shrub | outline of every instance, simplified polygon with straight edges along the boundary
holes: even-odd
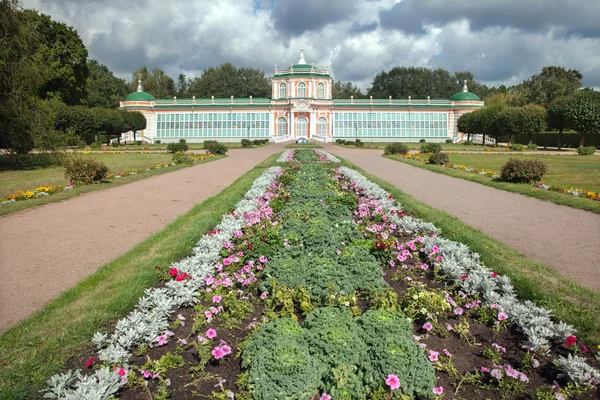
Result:
[[[81,139],[77,141],[77,146],[79,149],[83,149],[85,148],[87,144],[85,140]]]
[[[440,144],[438,143],[426,143],[421,146],[420,151],[423,153],[440,153],[442,149]]]
[[[364,143],[359,139],[356,139],[355,143],[354,143],[356,147],[364,147]]]
[[[182,142],[178,143],[169,143],[167,146],[167,150],[171,153],[183,152],[187,151],[189,147],[188,146],[186,143],[180,143]]]
[[[595,147],[591,146],[587,146],[589,147],[579,147],[577,150],[578,154],[582,156],[591,155],[593,155],[594,154],[596,150]]]
[[[155,142],[156,144],[160,144],[161,142],[161,140],[156,140]]]
[[[451,144],[453,143],[452,139],[448,139],[445,141],[446,142],[444,143]]]
[[[515,143],[510,146],[510,150],[515,151],[523,151],[524,149],[523,145],[516,143]]]
[[[204,147],[209,153],[214,154],[226,154],[228,150],[226,146],[224,144],[214,141],[207,141],[209,142],[204,142]]]
[[[531,143],[527,145],[527,150],[535,151],[538,150],[538,146],[536,144],[532,143]]]
[[[467,146],[468,145],[472,145],[473,143],[472,141],[468,140],[464,142],[463,141],[463,145]]]
[[[337,139],[334,141],[338,144],[340,144],[344,141],[341,139]]]
[[[92,144],[91,142],[91,146],[90,144],[91,149],[96,150],[100,150],[101,148],[101,143],[99,142],[93,142]]]
[[[426,143],[426,140],[424,139],[420,139],[419,142],[422,143]]]
[[[179,143],[184,144],[186,144],[186,140],[185,139],[181,139],[180,138]]]
[[[409,153],[409,149],[407,145],[403,143],[390,143],[386,145],[384,150],[384,154],[407,154]]]
[[[117,147],[121,146],[119,145],[121,144],[117,141],[113,141],[115,142],[111,142],[111,146],[116,148]]]
[[[256,139],[251,142],[255,145],[261,145],[265,142],[261,139]]]
[[[139,146],[140,145],[142,144],[142,141],[140,140],[136,140],[135,144]]]
[[[175,152],[172,157],[172,161],[176,163],[177,164],[191,164],[192,162],[190,155],[180,152]]]
[[[65,176],[71,183],[80,184],[85,184],[98,183],[105,179],[109,173],[108,167],[104,164],[95,160],[94,158],[89,158],[75,157],[66,161],[64,165],[66,169]]]
[[[540,180],[547,171],[547,165],[537,160],[520,160],[511,158],[506,164],[502,166],[501,173],[501,179],[508,182],[523,183]]]
[[[430,155],[428,162],[429,164],[438,165],[445,165],[449,164],[449,160],[448,156],[444,153],[434,153]]]
[[[240,141],[241,146],[245,148],[252,147],[252,141],[248,140],[250,139],[241,139],[241,143]]]

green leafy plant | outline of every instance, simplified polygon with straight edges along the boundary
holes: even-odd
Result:
[[[524,150],[524,146],[520,144],[516,143],[515,143],[510,146],[510,150],[515,151],[522,151]]]
[[[192,162],[190,155],[181,152],[177,152],[173,154],[172,158],[172,162],[176,163],[177,164],[191,164]]]
[[[409,149],[407,145],[403,143],[390,143],[385,146],[384,150],[384,154],[388,155],[389,154],[407,154],[409,153]]]
[[[167,146],[167,150],[171,153],[183,152],[188,151],[189,147],[185,142],[183,143],[179,142],[181,143],[169,143]]]
[[[596,152],[596,148],[592,146],[584,147],[582,146],[577,149],[578,154],[582,156],[592,155]]]
[[[533,143],[529,143],[527,146],[527,150],[533,151],[537,151],[538,149],[538,148],[537,144]]]
[[[421,146],[420,151],[422,153],[440,153],[442,149],[441,145],[438,143],[426,143]]]
[[[252,147],[253,144],[251,140],[247,139],[242,139],[240,142],[241,146],[245,148]]]
[[[518,183],[528,183],[534,181],[539,181],[547,171],[547,165],[537,160],[525,160],[513,159],[511,158],[507,163],[502,166],[500,176],[503,181]]]
[[[66,169],[65,176],[71,183],[80,184],[87,184],[98,183],[107,178],[109,171],[108,167],[104,164],[97,161],[93,158],[74,157],[67,160],[64,165],[65,169]]]
[[[445,165],[449,164],[449,159],[447,154],[443,153],[435,153],[431,154],[428,160],[429,165],[430,164],[437,165]]]

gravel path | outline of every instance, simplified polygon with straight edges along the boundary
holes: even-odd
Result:
[[[125,185],[105,190],[84,194],[60,203],[53,203],[0,217],[0,327],[0,333],[41,309],[47,303],[97,270],[103,265],[122,255],[155,233],[163,230],[169,222],[186,213],[196,204],[217,194],[270,155],[283,151],[284,144],[273,144],[255,149],[232,149],[226,158],[141,180]]]
[[[382,151],[368,151],[356,149],[347,149],[328,143],[325,147],[329,152],[347,159],[371,174],[383,179],[406,193],[431,206],[458,218],[463,222],[516,249],[530,258],[553,268],[560,274],[592,290],[600,291],[600,260],[598,254],[600,247],[600,215],[489,187],[465,180],[447,176],[381,157]]]

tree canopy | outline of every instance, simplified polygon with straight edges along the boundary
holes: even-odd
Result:
[[[332,89],[332,98],[337,99],[345,98],[346,100],[352,96],[357,99],[366,97],[365,96],[358,87],[350,82],[346,82],[344,83],[338,80],[333,84]]]
[[[573,68],[568,70],[563,67],[557,66],[547,66],[542,69],[541,73],[534,75],[529,79],[523,82],[522,88],[525,99],[527,103],[540,105],[546,108],[550,107],[553,102],[560,97],[571,95],[582,86],[582,74]]]
[[[138,86],[138,80],[142,80],[143,90],[151,94],[156,98],[161,98],[174,97],[176,92],[174,80],[165,73],[165,71],[160,68],[156,67],[149,71],[147,67],[143,66],[132,73],[132,80],[129,85],[129,91],[132,92],[136,91]]]
[[[93,107],[118,108],[119,104],[129,92],[128,88],[124,80],[116,77],[113,74],[105,65],[101,64],[96,60],[90,59],[88,62],[88,74],[86,86],[87,91],[87,95],[83,102],[86,106]]]

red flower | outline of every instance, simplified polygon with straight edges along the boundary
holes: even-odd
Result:
[[[566,338],[565,345],[566,346],[568,347],[574,345],[577,341],[577,340],[576,336],[569,336]]]
[[[96,358],[92,356],[85,364],[86,367],[91,368],[92,364],[93,365],[95,359]]]
[[[178,273],[178,272],[177,268],[174,268],[174,267],[170,269],[169,274],[173,277],[175,277]]]
[[[252,244],[248,244],[248,250],[252,250],[253,249],[253,245]]]
[[[467,279],[467,275],[462,275],[460,279],[463,281]]]
[[[394,196],[390,195],[389,194],[388,199],[392,200],[390,199],[393,199],[393,197]]]
[[[582,353],[587,353],[588,351],[587,347],[583,344],[580,344],[580,349],[584,352]]]
[[[492,272],[492,276],[493,278],[497,278],[498,276],[498,274],[494,272]]]

